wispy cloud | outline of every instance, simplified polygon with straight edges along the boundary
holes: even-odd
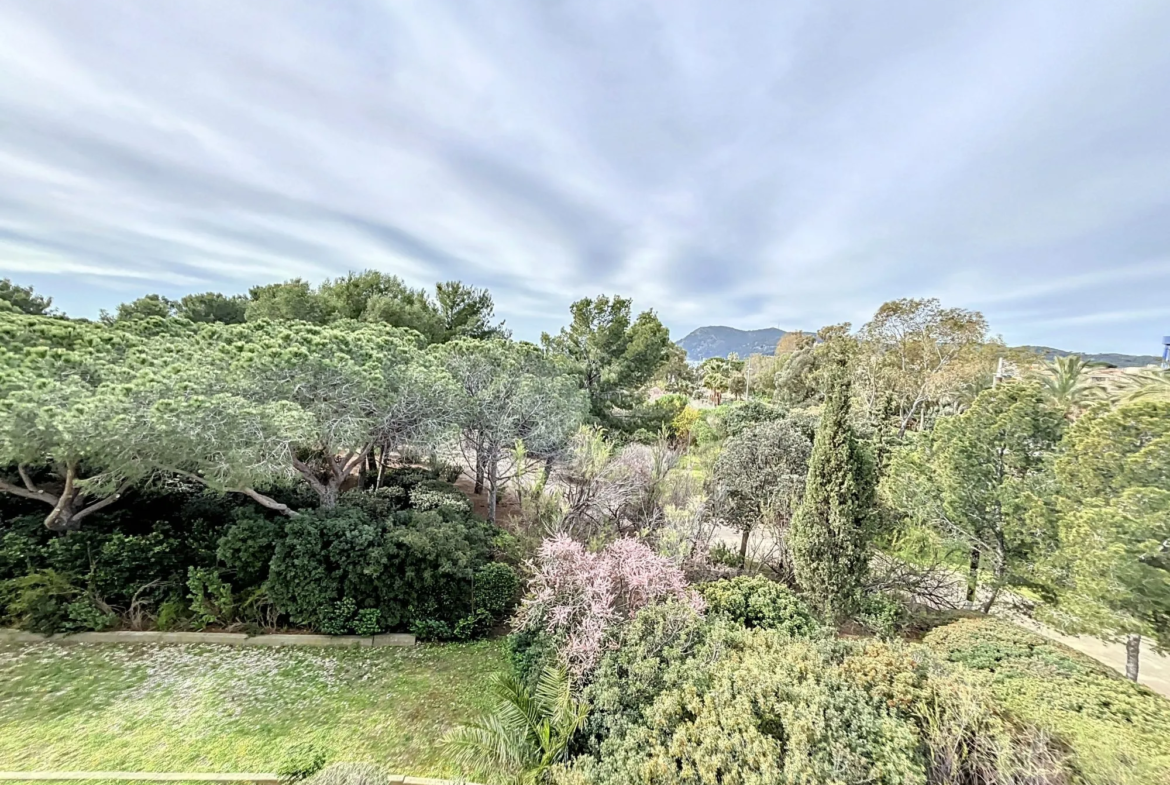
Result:
[[[72,313],[90,314],[147,291],[226,290],[297,276],[317,279],[366,266],[397,273],[419,286],[452,277],[491,287],[502,312],[525,337],[561,324],[571,299],[616,291],[658,311],[678,335],[699,324],[800,327],[866,319],[883,300],[900,296],[941,296],[949,304],[982,309],[1007,340],[1089,350],[1152,351],[1170,324],[1170,160],[1165,143],[1170,116],[1170,5],[1152,0],[1071,7],[1032,0],[1006,4],[873,3],[545,2],[521,0],[155,3],[0,0],[0,274],[35,283]]]

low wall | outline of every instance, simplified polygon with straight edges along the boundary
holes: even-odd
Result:
[[[308,634],[272,634],[252,636],[242,633],[202,632],[120,631],[46,635],[15,630],[0,629],[0,643],[38,642],[42,641],[92,643],[205,644],[244,646],[300,646],[323,647],[351,646],[372,647],[395,646],[415,646],[415,635],[394,633],[369,636],[335,636]]]

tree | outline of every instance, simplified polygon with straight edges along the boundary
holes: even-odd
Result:
[[[1170,646],[1170,402],[1139,401],[1113,409],[1102,406],[1091,409],[1069,429],[1054,465],[1056,484],[1055,510],[1058,545],[1040,568],[1055,596],[1055,604],[1045,609],[1046,620],[1068,633],[1094,635],[1106,640],[1126,639],[1128,677],[1137,680],[1141,636],[1153,637],[1161,647]]]
[[[249,291],[249,301],[246,307],[246,321],[268,320],[285,321],[303,321],[315,324],[324,324],[330,320],[330,309],[321,296],[315,291],[310,283],[300,278],[296,278],[286,282],[252,287]]]
[[[175,315],[195,323],[210,323],[239,324],[245,321],[248,298],[242,295],[228,296],[215,292],[185,295],[174,306]]]
[[[932,402],[944,397],[963,384],[973,370],[968,362],[985,340],[988,325],[981,313],[960,309],[944,309],[937,299],[903,299],[885,303],[859,333],[859,353],[856,370],[862,400],[869,411],[881,409],[887,396],[894,404],[897,412],[899,437],[923,417],[923,409]]]
[[[717,513],[732,526],[741,531],[740,560],[741,568],[746,564],[747,546],[752,531],[760,525],[772,525],[782,533],[786,531],[803,493],[812,445],[794,424],[785,420],[757,423],[730,437],[715,462],[711,473],[712,495]]]
[[[1071,355],[1064,357],[1057,357],[1043,365],[1030,376],[1039,383],[1046,397],[1069,417],[1074,418],[1086,405],[1105,399],[1105,391],[1090,378],[1090,370],[1101,364],[1087,362],[1077,355]]]
[[[424,290],[409,287],[398,277],[371,270],[358,273],[349,272],[346,276],[324,282],[320,288],[320,296],[328,311],[330,320],[348,319],[382,323],[395,327],[412,329],[421,334],[430,343],[442,341],[444,337],[443,321],[439,311]]]
[[[132,483],[149,474],[149,464],[139,453],[149,447],[149,440],[136,425],[137,406],[120,366],[127,349],[127,338],[98,326],[8,313],[0,313],[0,331],[8,338],[0,346],[0,464],[14,468],[18,478],[0,480],[0,491],[47,505],[46,527],[57,532],[77,529],[86,517],[116,502]]]
[[[710,391],[713,401],[717,406],[721,404],[722,398],[722,394],[727,391],[729,384],[729,378],[723,373],[717,370],[713,370],[706,373],[703,378],[703,384],[704,388]]]
[[[145,319],[152,317],[169,318],[173,313],[176,304],[167,298],[157,294],[148,294],[129,303],[121,303],[116,310],[116,314],[112,316],[103,310],[101,318],[105,322]]]
[[[1143,400],[1170,401],[1170,369],[1145,369],[1127,378],[1127,387],[1124,398],[1131,401]]]
[[[735,372],[728,378],[727,388],[730,393],[735,396],[737,400],[743,396],[747,389],[747,384],[745,375],[741,372]]]
[[[489,492],[489,517],[495,522],[498,494],[506,475],[501,465],[511,454],[517,442],[522,442],[527,453],[542,456],[551,455],[565,445],[578,427],[585,412],[585,405],[574,378],[530,344],[517,344],[501,340],[477,341],[464,339],[447,344],[441,351],[444,366],[458,391],[453,415],[461,434],[461,446],[475,469],[477,492],[481,491],[486,480]]]
[[[891,505],[917,524],[937,531],[943,538],[964,548],[968,555],[967,603],[975,603],[981,570],[992,575],[992,588],[982,607],[988,613],[1002,585],[1029,582],[1028,566],[1052,538],[1046,527],[1032,517],[1036,499],[1048,494],[1044,486],[1049,462],[1059,441],[1064,423],[1063,413],[1052,406],[1037,383],[1009,382],[981,393],[964,413],[939,420],[933,432],[920,435],[914,442],[894,452],[887,467],[882,490]]]
[[[435,300],[443,330],[443,340],[448,341],[463,338],[482,340],[494,338],[510,338],[510,333],[503,321],[493,325],[494,303],[489,290],[465,285],[457,280],[436,284]]]
[[[633,393],[650,380],[669,355],[670,340],[668,331],[652,311],[643,312],[631,323],[631,300],[616,296],[611,299],[605,295],[592,299],[584,298],[571,305],[572,323],[554,336],[544,333],[540,341],[546,350],[566,358],[572,365],[589,397],[592,414],[604,422],[610,422],[614,408],[630,408],[633,402]]]
[[[456,763],[473,772],[485,772],[510,778],[521,785],[533,785],[543,781],[551,766],[568,758],[570,743],[584,722],[589,710],[587,704],[574,698],[568,671],[562,666],[548,664],[542,672],[535,690],[531,691],[511,673],[494,675],[487,688],[495,701],[492,709],[477,722],[456,728],[444,739],[444,746],[451,750]]]
[[[831,618],[843,619],[856,608],[867,572],[875,508],[874,475],[872,462],[849,425],[850,387],[843,364],[838,364],[836,380],[829,389],[811,453],[803,500],[791,523],[789,539],[796,579],[810,601],[817,605]]]
[[[14,284],[9,278],[2,278],[0,282],[0,312],[7,310],[30,315],[49,315],[52,302],[51,298],[37,295],[32,287],[25,287]]]

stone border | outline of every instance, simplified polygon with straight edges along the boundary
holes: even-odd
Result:
[[[242,633],[135,631],[90,632],[46,635],[16,630],[0,629],[0,643],[44,642],[49,641],[67,643],[118,643],[185,644],[212,644],[242,646],[275,646],[343,647],[352,646],[368,647],[403,646],[408,647],[416,645],[415,635],[392,633],[369,636],[335,636],[311,634],[272,634],[252,636]]]
[[[197,782],[230,783],[250,782],[256,785],[280,785],[279,775],[268,773],[184,773],[120,772],[22,772],[0,771],[0,781],[72,781],[85,780],[171,782],[193,781]],[[416,777],[392,774],[388,776],[390,785],[475,785],[462,780],[458,781]]]

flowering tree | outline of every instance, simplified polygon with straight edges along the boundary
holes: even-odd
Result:
[[[702,598],[688,587],[682,571],[666,558],[656,555],[646,544],[631,538],[617,540],[598,553],[590,552],[580,543],[562,534],[543,541],[535,564],[529,565],[534,574],[529,587],[529,596],[522,605],[518,619],[520,627],[538,627],[557,640],[560,654],[576,678],[586,675],[594,668],[611,641],[615,630],[644,607],[669,599],[678,599],[701,611],[705,605]]]

